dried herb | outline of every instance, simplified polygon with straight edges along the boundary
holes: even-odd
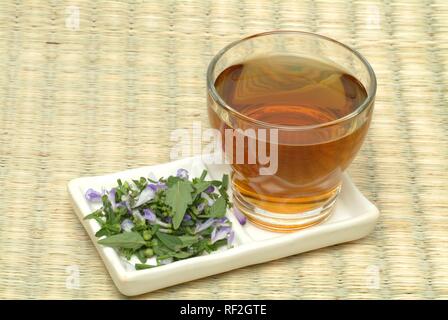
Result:
[[[134,265],[137,270],[147,269],[174,261],[213,252],[222,246],[232,244],[233,234],[230,223],[225,216],[227,208],[231,207],[227,194],[228,176],[224,175],[222,181],[216,180],[206,181],[206,170],[197,178],[189,179],[186,169],[178,169],[177,175],[156,181],[143,177],[130,182],[117,180],[117,186],[108,191],[100,193],[92,189],[87,190],[86,197],[88,201],[102,203],[102,207],[88,215],[84,219],[94,219],[99,224],[100,228],[96,235],[100,239],[97,243],[114,248],[123,256],[128,259],[134,256],[141,262]],[[148,264],[148,259],[152,259],[152,263]]]

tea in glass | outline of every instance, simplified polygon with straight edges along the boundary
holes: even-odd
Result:
[[[273,43],[264,41],[258,53],[256,43],[252,43],[246,55],[240,53],[233,63],[229,55],[224,64],[219,64],[219,73],[216,68],[217,59],[211,77],[213,90],[209,90],[209,118],[212,127],[221,131],[223,140],[230,137],[225,135],[225,130],[234,130],[231,150],[223,143],[224,153],[231,157],[232,172],[232,183],[235,205],[253,222],[259,226],[273,231],[290,231],[313,225],[328,217],[340,191],[343,172],[353,160],[360,148],[367,133],[373,108],[372,87],[375,83],[369,66],[352,51],[341,45],[351,56],[344,56],[346,66],[326,57],[285,50],[285,45],[276,47],[282,39],[287,42],[288,37],[323,41],[338,46],[337,42],[306,33],[288,33],[274,32],[249,38],[229,48],[227,52],[247,42],[255,42],[258,37],[272,38]],[[276,171],[267,175],[260,174],[260,169],[266,165],[259,162],[257,150],[249,146],[259,145],[261,139],[265,142],[267,150],[276,150]],[[261,130],[276,130],[277,137],[274,142],[267,134],[260,135]],[[360,65],[365,67],[365,74],[360,72],[360,79],[353,70]],[[237,151],[242,151],[244,161],[236,161]],[[267,44],[272,45],[263,52],[262,47]],[[248,161],[252,155],[256,158],[255,162]],[[254,135],[244,134],[253,129]],[[239,146],[237,140],[245,142]]]

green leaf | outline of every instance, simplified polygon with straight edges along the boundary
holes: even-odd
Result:
[[[192,203],[192,197],[191,192],[194,190],[190,182],[182,180],[179,180],[170,187],[168,189],[166,192],[166,202],[173,210],[173,225],[174,229],[178,229],[181,223],[186,212],[187,207]]]
[[[202,181],[206,178],[207,174],[207,170],[203,170],[203,171],[199,179]]]
[[[227,190],[229,181],[229,177],[228,174],[224,174],[222,180],[222,188],[225,190]]]
[[[219,197],[210,208],[209,213],[210,217],[218,218],[220,217],[224,217],[224,216],[226,212],[226,200],[223,198],[225,197]]]
[[[101,218],[97,217],[94,217],[94,218],[98,224],[102,227],[105,225],[105,221]]]
[[[218,188],[222,185],[222,182],[218,180],[213,180],[209,182],[214,186]]]
[[[127,260],[130,260],[132,257],[134,253],[134,250],[133,249],[123,248],[119,248],[118,250],[120,254],[120,255],[124,256]]]
[[[190,246],[194,244],[200,239],[196,236],[190,236],[186,235],[182,236],[178,236],[167,234],[161,232],[157,232],[156,235],[159,240],[168,248],[172,250],[177,251],[183,248]]]
[[[139,232],[126,232],[122,233],[108,237],[104,239],[99,240],[98,243],[107,246],[117,248],[134,249],[134,250],[138,249],[144,245],[145,245],[145,241],[142,237]]]
[[[182,181],[183,181],[182,179],[176,176],[172,176],[168,177],[166,181],[166,185],[169,187],[171,187],[177,183],[177,182]]]
[[[198,237],[197,236],[193,236],[185,235],[183,236],[179,236],[179,240],[180,239],[182,243],[182,247],[187,247],[192,245],[198,241]]]
[[[97,210],[89,214],[83,218],[84,220],[93,219],[100,217],[101,217],[101,209],[99,210]]]
[[[95,233],[95,236],[99,238],[99,237],[106,236],[110,234],[110,231],[106,228],[104,227],[102,228]]]
[[[229,197],[227,193],[227,191],[222,188],[221,188],[218,190],[221,195],[226,201],[227,203],[229,199],[228,199]]]
[[[179,237],[168,234],[167,234],[160,232],[156,232],[156,235],[159,240],[168,248],[175,251],[180,249],[181,248],[183,243],[182,242],[179,238]]]
[[[208,244],[208,249],[211,251],[215,251],[219,248],[228,244],[228,240],[226,239],[221,239],[212,244]]]
[[[199,182],[194,184],[195,191],[193,197],[194,198],[209,187],[211,184],[211,182],[207,181],[199,181]]]
[[[156,256],[160,257],[161,256],[171,255],[170,254],[175,251],[173,251],[164,245],[162,244],[161,244],[157,246],[153,246],[152,248]]]
[[[101,210],[97,210],[88,215],[84,217],[84,220],[86,220],[92,219],[96,220],[98,224],[102,227],[105,225],[105,221],[103,219]]]
[[[147,182],[145,178],[141,176],[139,180],[133,179],[132,181],[138,189],[136,192],[139,193],[147,186]]]
[[[147,257],[145,256],[144,251],[146,249],[142,249],[138,250],[135,254],[141,263],[143,264],[147,261]]]
[[[221,195],[226,201],[227,202],[229,197],[228,196],[227,192],[229,181],[229,176],[226,174],[224,174],[222,180],[222,184],[220,188],[219,187],[219,192]]]
[[[155,266],[144,264],[146,263],[137,263],[136,265],[135,263],[135,268],[136,270],[140,270],[149,269],[155,267]]]
[[[184,259],[189,257],[193,255],[194,253],[195,252],[190,252],[180,251],[182,252],[174,253],[173,256],[174,257],[178,259]]]

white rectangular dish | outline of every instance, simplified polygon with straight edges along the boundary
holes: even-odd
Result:
[[[227,216],[231,220],[235,235],[234,247],[226,250],[221,250],[211,254],[187,259],[145,270],[135,270],[132,264],[119,256],[114,249],[97,244],[95,234],[99,229],[98,223],[94,220],[84,220],[85,216],[91,213],[94,209],[90,203],[85,199],[85,192],[90,188],[98,190],[115,186],[117,179],[128,180],[152,176],[158,178],[176,174],[177,169],[184,168],[189,171],[191,177],[199,176],[204,169],[208,170],[209,178],[220,179],[224,173],[228,173],[229,167],[225,165],[208,165],[203,162],[201,157],[197,156],[168,163],[128,170],[103,176],[77,178],[69,182],[68,189],[75,211],[96,247],[103,261],[119,291],[128,296],[136,295],[220,273],[250,265],[261,263],[316,249],[362,238],[371,232],[379,216],[379,210],[361,194],[351,181],[348,175],[344,175],[344,179],[341,193],[331,217],[321,224],[303,230],[288,234],[268,232],[260,229],[248,222],[242,227],[238,222],[231,211],[227,212]]]

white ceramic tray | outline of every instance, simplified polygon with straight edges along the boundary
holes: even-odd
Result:
[[[200,156],[174,161],[169,163],[133,169],[104,176],[78,178],[69,182],[68,189],[76,212],[78,216],[96,247],[115,284],[122,293],[129,296],[136,295],[238,268],[277,259],[296,254],[361,238],[365,236],[371,232],[379,215],[378,209],[361,194],[351,181],[349,177],[345,174],[341,193],[332,216],[323,223],[303,230],[288,234],[268,232],[257,228],[249,222],[241,226],[230,211],[227,214],[233,225],[235,236],[234,247],[207,255],[187,259],[154,268],[136,271],[132,264],[117,255],[114,249],[97,244],[95,234],[99,227],[96,221],[82,219],[95,209],[84,197],[86,191],[89,187],[100,191],[103,187],[109,189],[116,185],[116,179],[128,180],[138,178],[142,176],[165,177],[175,174],[178,168],[184,168],[189,171],[191,177],[199,176],[204,169],[208,170],[210,179],[219,179],[230,169],[225,165],[206,165]]]

